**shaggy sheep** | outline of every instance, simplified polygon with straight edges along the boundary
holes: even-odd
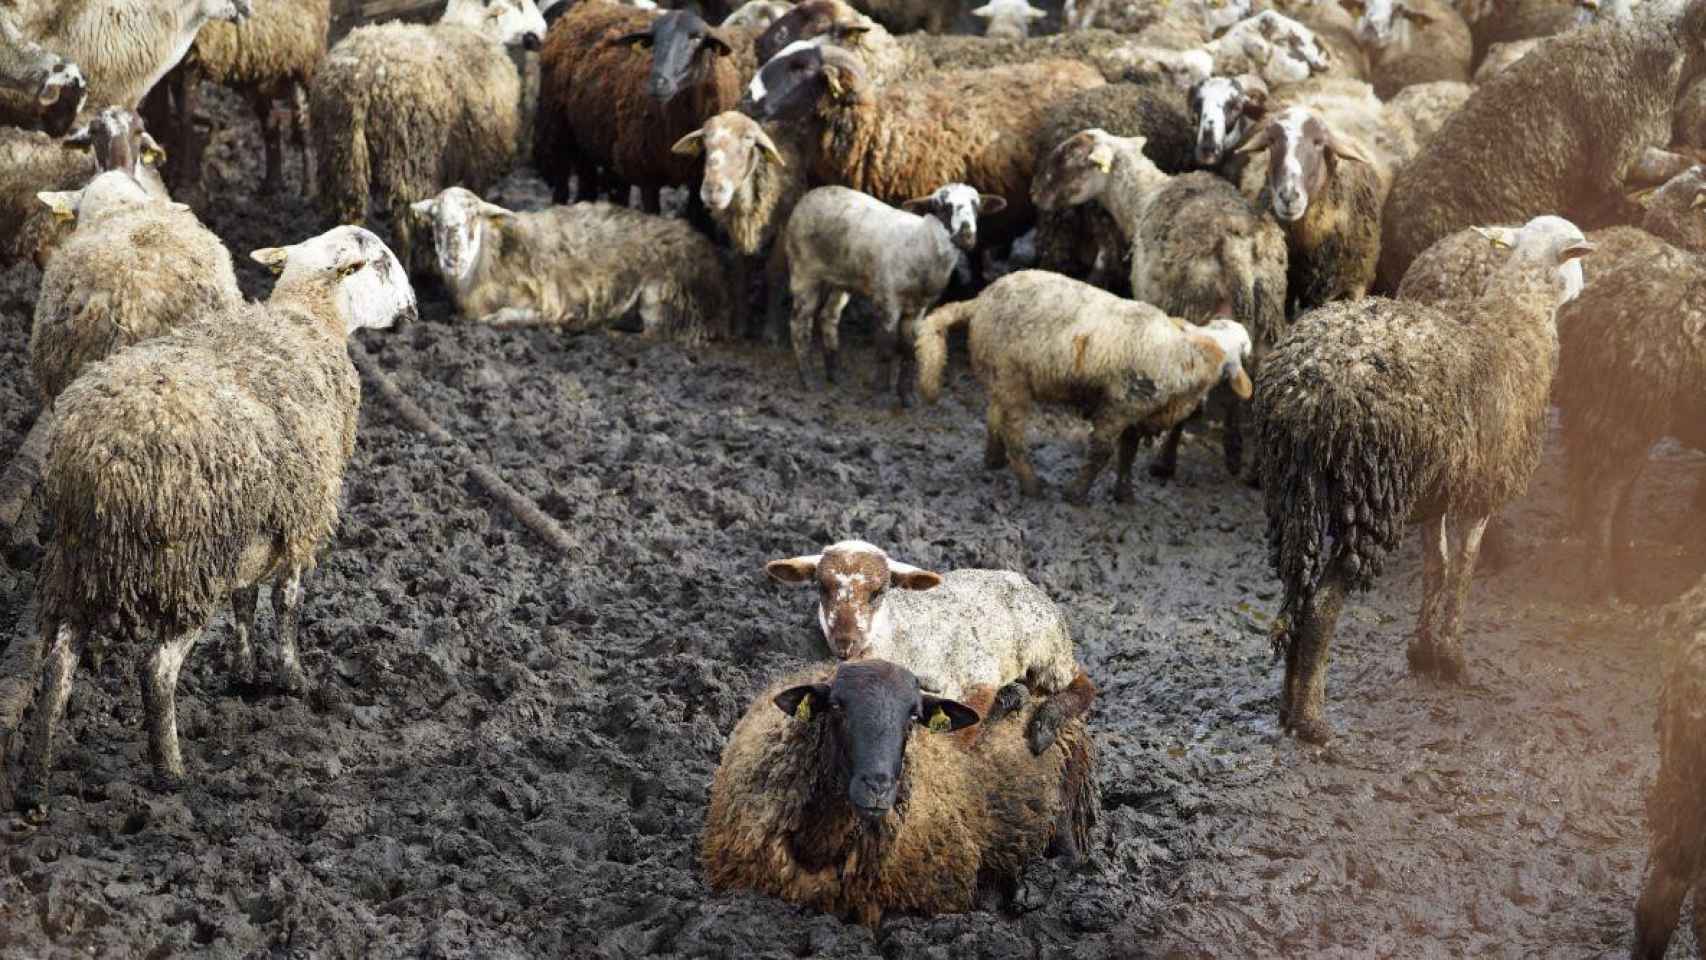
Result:
[[[1029,0],[992,0],[970,12],[985,21],[984,36],[995,39],[1019,40],[1028,36],[1031,22],[1047,18],[1047,13],[1030,5]]]
[[[818,592],[817,618],[827,644],[837,660],[892,660],[917,675],[927,691],[975,705],[990,722],[1022,700],[1026,688],[1048,696],[1050,701],[1033,716],[1028,736],[1035,754],[1054,742],[1062,721],[1087,714],[1095,693],[1094,685],[1076,663],[1068,622],[1045,591],[1014,571],[964,569],[942,575],[902,563],[866,541],[850,540],[833,544],[818,554],[771,561],[765,567],[770,578],[785,584],[815,584]]]
[[[1480,296],[1488,282],[1508,259],[1517,228],[1511,226],[1492,225],[1470,227],[1441,239],[1426,250],[1411,264],[1395,294],[1396,299],[1435,305],[1462,299],[1472,300]]]
[[[1470,225],[1519,221],[1550,211],[1596,226],[1622,205],[1624,194],[1642,184],[1661,183],[1689,164],[1659,148],[1669,143],[1672,105],[1706,63],[1706,0],[1692,0],[1678,22],[1604,23],[1552,39],[1483,86],[1395,178],[1384,212],[1378,276],[1379,289],[1393,290],[1414,258],[1439,238]]]
[[[1471,85],[1457,81],[1436,81],[1412,84],[1402,89],[1386,103],[1386,112],[1389,122],[1406,125],[1413,136],[1415,150],[1424,146],[1442,130],[1446,122],[1462,108],[1475,90]]]
[[[639,187],[646,212],[659,212],[661,187],[692,183],[699,173],[696,162],[673,153],[672,146],[711,117],[735,107],[756,67],[753,31],[712,27],[688,11],[654,13],[629,9],[604,2],[587,2],[562,18],[551,30],[541,55],[541,92],[534,151],[536,164],[559,202],[569,198],[568,175],[576,173],[582,198],[600,195],[601,178],[606,172],[623,188],[619,199],[627,200],[627,187]],[[690,198],[690,208],[697,212],[697,198]]]
[[[1050,154],[1039,171],[1033,191],[1040,210],[1099,202],[1118,222],[1131,248],[1131,296],[1193,323],[1202,324],[1226,315],[1243,325],[1253,341],[1245,369],[1254,374],[1262,354],[1285,333],[1286,238],[1274,221],[1258,216],[1234,185],[1209,172],[1194,172],[1170,178],[1142,154],[1143,139],[1115,137],[1095,128],[1075,135]],[[1241,404],[1233,404],[1227,414],[1224,453],[1228,470],[1236,477],[1242,472]],[[1150,473],[1163,478],[1174,474],[1182,424],[1174,425]]]
[[[55,728],[71,691],[73,670],[93,630],[114,627],[147,655],[138,663],[151,759],[157,776],[171,783],[185,774],[176,731],[175,688],[180,668],[217,607],[230,599],[237,615],[237,672],[253,672],[251,642],[258,583],[272,582],[281,684],[296,692],[307,684],[295,649],[304,579],[335,527],[342,476],[354,446],[360,389],[344,340],[362,327],[382,328],[415,313],[415,297],[392,253],[371,232],[345,226],[291,247],[256,251],[253,258],[282,272],[269,302],[222,311],[92,365],[60,394],[44,484],[46,506],[57,523],[38,570],[36,601],[40,633],[49,644],[20,804],[29,810],[45,807]]]
[[[0,125],[40,129],[51,136],[60,136],[70,130],[85,101],[86,83],[81,70],[74,64],[23,35],[9,9],[0,8]]]
[[[1036,757],[1025,747],[1018,724],[996,723],[974,729],[974,746],[941,735],[980,723],[976,711],[960,703],[920,692],[918,680],[902,667],[883,661],[860,661],[796,676],[762,694],[732,730],[713,781],[700,850],[707,884],[716,893],[749,888],[806,907],[852,918],[875,930],[886,912],[929,914],[974,910],[980,886],[1017,883],[1027,863],[1053,847],[1074,858],[1087,847],[1096,814],[1093,744],[1082,722],[1063,728],[1059,743]]]
[[[1171,429],[1189,415],[1215,385],[1226,381],[1240,399],[1249,399],[1252,384],[1242,366],[1252,344],[1242,325],[1220,316],[1201,328],[1168,316],[1149,304],[1121,299],[1089,285],[1048,272],[1029,270],[1009,274],[989,286],[975,300],[944,306],[928,316],[917,333],[919,389],[930,403],[938,397],[946,355],[946,332],[968,322],[972,367],[989,396],[986,469],[1010,465],[1026,497],[1042,493],[1025,445],[1024,427],[1033,401],[1074,405],[1092,422],[1087,462],[1066,496],[1074,503],[1086,503],[1091,485],[1119,448],[1116,502],[1133,500],[1130,471],[1139,440]]]
[[[451,186],[436,197],[413,204],[412,211],[431,227],[438,273],[463,318],[501,326],[550,325],[577,331],[606,326],[637,310],[647,336],[674,336],[693,344],[723,335],[728,325],[730,293],[714,246],[685,223],[598,201],[519,214],[488,203],[466,189]]]
[[[340,41],[323,60],[310,85],[310,119],[319,178],[319,200],[327,215],[344,224],[366,224],[374,195],[389,218],[399,258],[413,271],[423,267],[407,205],[431,197],[452,184],[483,191],[508,171],[514,161],[520,130],[521,77],[504,47],[517,44],[536,49],[545,26],[533,0],[451,0],[440,20],[431,25],[392,23],[357,28]],[[456,80],[446,83],[447,70]]]
[[[1377,95],[1385,101],[1409,85],[1441,81],[1469,82],[1473,44],[1468,25],[1447,0],[1339,0],[1346,9],[1356,14],[1358,38],[1368,52],[1371,79]]]
[[[911,407],[914,382],[912,342],[917,321],[936,303],[958,263],[960,251],[975,249],[979,217],[1001,212],[1005,202],[999,195],[981,194],[965,184],[950,183],[895,209],[866,194],[839,186],[820,187],[807,193],[796,206],[783,233],[792,298],[791,340],[802,384],[809,385],[808,352],[814,327],[821,342],[826,380],[833,385],[838,376],[839,318],[851,294],[861,294],[873,302],[879,315],[876,336],[880,366],[875,389],[885,393],[895,381],[892,366],[897,357],[901,365],[896,390],[902,407]]]
[[[1288,338],[1266,356],[1259,375],[1257,410],[1271,561],[1286,593],[1271,633],[1276,653],[1287,661],[1280,725],[1304,741],[1323,742],[1332,735],[1323,710],[1328,650],[1345,594],[1371,585],[1410,521],[1424,524],[1424,594],[1418,626],[1409,648],[1411,669],[1458,681],[1467,669],[1458,631],[1483,530],[1491,513],[1525,490],[1539,459],[1557,347],[1554,316],[1589,245],[1577,228],[1557,217],[1539,217],[1520,229],[1510,258],[1478,299],[1453,303],[1452,309],[1374,298],[1322,307],[1299,318]]]

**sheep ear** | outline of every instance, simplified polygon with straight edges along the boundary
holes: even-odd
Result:
[[[141,159],[145,165],[156,167],[162,166],[167,161],[167,153],[150,134],[144,132],[141,137]]]
[[[433,198],[412,203],[409,208],[413,214],[429,221],[437,216],[438,202],[437,198]]]
[[[1472,228],[1481,236],[1488,240],[1491,245],[1496,248],[1506,249],[1511,248],[1516,230],[1500,227],[1481,227],[1477,226]]]
[[[717,56],[728,56],[733,52],[733,48],[728,41],[713,30],[706,33],[703,38],[702,45],[711,48]]]
[[[788,166],[773,141],[765,131],[759,128],[756,132],[755,143],[768,160],[781,168]]]
[[[1365,4],[1360,0],[1339,0],[1340,6],[1350,13],[1356,16],[1361,16],[1365,10]]]
[[[1099,143],[1091,151],[1088,156],[1089,162],[1099,170],[1107,174],[1111,169],[1113,158],[1113,153],[1111,147],[1104,143]]]
[[[891,585],[910,590],[925,590],[932,589],[940,585],[942,581],[941,575],[890,559],[889,564]]]
[[[922,694],[922,708],[917,722],[931,731],[937,733],[953,732],[974,725],[980,721],[980,716],[974,709],[954,700]]]
[[[1706,191],[1696,192],[1690,204],[1691,209],[1697,209],[1702,207],[1706,207]]]
[[[88,148],[92,146],[92,134],[91,125],[86,123],[73,130],[64,137],[61,142],[65,146],[81,148]]]
[[[909,199],[902,202],[901,208],[907,212],[922,216],[930,214],[935,208],[935,199],[933,195],[924,197]]]
[[[1236,396],[1242,400],[1249,400],[1253,394],[1253,384],[1246,370],[1239,364],[1227,382]]]
[[[782,583],[798,584],[807,582],[814,576],[821,560],[821,554],[769,561],[765,567],[766,573],[773,579]]]
[[[1354,141],[1342,137],[1329,129],[1326,144],[1328,151],[1336,157],[1366,164],[1373,163],[1370,159]]]
[[[703,129],[693,131],[683,136],[670,148],[674,154],[685,156],[697,156],[703,153]]]
[[[640,31],[632,33],[607,41],[609,45],[616,46],[635,44],[641,49],[649,49],[653,43],[653,37],[649,31]]]
[[[1587,255],[1596,249],[1596,245],[1585,239],[1569,242],[1560,249],[1557,255],[1558,262],[1561,264]]]
[[[1247,155],[1257,153],[1267,149],[1269,145],[1270,131],[1270,125],[1265,124],[1233,151],[1237,154]]]
[[[1416,10],[1412,9],[1406,5],[1398,6],[1397,12],[1402,16],[1416,24],[1424,27],[1432,23],[1435,19],[1432,15]]]
[[[989,3],[970,11],[972,15],[980,18],[987,19],[992,18],[995,14],[994,3]]]
[[[79,191],[61,191],[59,192],[37,192],[37,198],[49,208],[54,219],[58,221],[71,221],[75,219],[77,203],[79,198]]]
[[[986,216],[997,214],[1006,209],[1007,205],[1005,198],[999,195],[979,193],[979,215]]]
[[[484,216],[494,221],[503,221],[512,219],[516,216],[514,212],[488,202],[481,201],[479,205],[479,212]]]
[[[783,691],[775,696],[772,702],[784,713],[792,716],[799,721],[809,722],[828,713],[830,689],[828,684],[819,683],[793,687]]]
[[[289,258],[288,248],[274,247],[257,249],[250,254],[252,260],[269,268],[275,275],[282,272]]]

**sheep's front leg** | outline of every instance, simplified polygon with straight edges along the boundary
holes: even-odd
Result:
[[[299,658],[297,642],[304,591],[302,570],[291,571],[274,584],[272,598],[274,608],[279,660],[277,680],[281,691],[298,696],[306,689],[307,684]]]
[[[1665,834],[1654,838],[1649,860],[1647,876],[1637,903],[1635,941],[1631,956],[1636,960],[1663,960],[1678,923],[1682,904],[1697,878],[1699,864],[1688,853],[1698,845],[1697,840]],[[1701,907],[1697,894],[1693,920],[1698,940],[1702,928]]]
[[[1079,475],[1067,492],[1068,501],[1079,506],[1087,503],[1090,490],[1097,478],[1114,456],[1117,444],[1126,424],[1122,421],[1106,415],[1099,415],[1093,422],[1086,462]]]
[[[1416,629],[1408,648],[1408,659],[1411,669],[1416,672],[1427,673],[1433,670],[1432,658],[1437,645],[1437,633],[1447,590],[1447,578],[1451,557],[1445,514],[1437,515],[1422,522],[1423,576],[1423,596]]]
[[[1300,740],[1322,745],[1332,738],[1332,730],[1325,717],[1325,686],[1330,648],[1344,599],[1346,580],[1339,561],[1335,558],[1307,603],[1299,604],[1291,630],[1286,687],[1289,703],[1281,711],[1282,725]]]
[[[303,196],[308,199],[313,199],[317,194],[313,151],[308,143],[309,111],[307,92],[303,84],[291,81],[291,105],[293,136],[292,142],[301,153],[303,184]]]
[[[1132,471],[1141,437],[1137,427],[1131,426],[1121,432],[1118,443],[1117,477],[1114,498],[1117,503],[1129,504],[1135,501],[1135,494],[1132,478]]]
[[[891,300],[878,301],[879,319],[874,337],[878,357],[877,372],[873,390],[880,396],[893,389],[896,361],[900,348],[900,334],[901,311],[899,306]]]
[[[1605,558],[1610,566],[1609,584],[1611,589],[1621,596],[1628,590],[1632,565],[1631,554],[1630,511],[1634,500],[1633,493],[1647,458],[1643,453],[1616,485],[1609,518],[1610,539],[1606,546]],[[1706,952],[1706,943],[1701,948]]]
[[[234,640],[228,665],[234,683],[245,686],[252,686],[256,681],[256,660],[252,640],[254,632],[258,599],[258,587],[252,586],[235,591],[232,596],[234,619]]]
[[[1242,475],[1244,465],[1242,423],[1246,401],[1231,397],[1226,409],[1224,426],[1223,455],[1225,466],[1230,476],[1237,478]],[[1230,390],[1221,389],[1230,395]]]
[[[272,196],[283,188],[282,159],[283,121],[274,110],[271,98],[255,92],[250,98],[250,105],[258,120],[262,134],[264,151],[264,177],[259,191],[262,196]]]
[[[40,813],[45,811],[49,793],[48,787],[53,757],[53,742],[56,728],[69,701],[77,663],[87,639],[87,630],[62,624],[54,628],[52,640],[42,665],[36,701],[36,728],[25,764],[25,781],[17,795],[19,809]]]
[[[917,359],[915,348],[916,332],[925,317],[925,310],[907,309],[901,316],[898,350],[899,355],[898,402],[903,409],[912,409],[916,404]]]
[[[826,382],[834,384],[839,376],[839,320],[850,298],[849,294],[837,291],[827,294],[820,308],[817,319],[818,331],[823,353]]]
[[[140,663],[139,678],[149,739],[149,754],[157,779],[168,788],[184,777],[185,769],[180,751],[176,724],[175,691],[181,667],[199,637],[200,628],[174,636],[163,635],[151,653]]]
[[[823,305],[824,291],[815,285],[797,283],[792,287],[793,309],[790,321],[790,339],[797,366],[797,371],[801,387],[809,390],[812,385],[809,372],[810,366],[808,356],[814,327],[819,309]],[[826,369],[826,380],[833,385],[835,379],[833,370]],[[829,358],[826,351],[826,365]]]
[[[1695,161],[1685,155],[1650,145],[1636,159],[1624,175],[1622,188],[1631,191],[1644,187],[1661,185],[1691,167]]]

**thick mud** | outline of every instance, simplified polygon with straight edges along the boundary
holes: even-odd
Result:
[[[0,832],[0,957],[435,957],[1600,957],[1626,953],[1645,850],[1643,798],[1653,775],[1658,644],[1637,608],[1577,604],[1582,542],[1567,536],[1556,442],[1530,495],[1509,512],[1519,545],[1509,567],[1479,578],[1466,622],[1472,685],[1447,689],[1409,677],[1402,652],[1420,597],[1420,559],[1413,540],[1375,591],[1347,605],[1330,678],[1334,747],[1305,748],[1275,733],[1278,682],[1265,633],[1278,596],[1266,563],[1260,495],[1225,477],[1213,437],[1189,439],[1173,483],[1139,482],[1137,504],[1115,506],[1105,479],[1092,507],[1066,507],[1059,493],[1083,457],[1084,430],[1068,418],[1046,418],[1033,433],[1048,496],[1023,502],[1008,475],[981,470],[982,396],[962,368],[939,407],[901,415],[860,387],[806,394],[783,350],[738,344],[691,351],[624,335],[482,330],[453,322],[439,292],[423,288],[423,323],[361,339],[412,398],[568,530],[576,550],[557,554],[490,502],[452,454],[404,428],[369,387],[340,531],[311,583],[304,622],[308,697],[233,692],[222,665],[229,624],[216,621],[185,669],[178,702],[190,783],[174,795],[149,790],[133,652],[121,645],[79,675],[63,731],[50,821]],[[1105,815],[1098,843],[1082,868],[1038,861],[1003,912],[889,920],[878,933],[754,895],[711,896],[696,869],[697,837],[722,741],[753,695],[774,676],[822,658],[807,596],[767,582],[762,562],[857,534],[920,566],[1010,566],[1038,580],[1064,606],[1101,697],[1094,713]],[[318,231],[302,192],[256,199],[258,142],[244,112],[215,97],[223,114],[201,213],[230,243],[252,296],[269,284],[245,253]],[[1693,582],[1706,562],[1688,499],[1702,459],[1676,450],[1658,456],[1641,487],[1643,577],[1657,601]],[[0,286],[0,454],[9,458],[35,414],[26,350],[33,272],[19,267]],[[0,645],[26,636],[33,579],[27,550],[0,571]],[[539,195],[519,177],[505,198]]]

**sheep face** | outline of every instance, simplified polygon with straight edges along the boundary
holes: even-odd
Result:
[[[1200,48],[1184,51],[1150,47],[1134,47],[1126,50],[1125,54],[1130,60],[1132,70],[1141,73],[1152,73],[1160,75],[1177,88],[1186,90],[1212,76],[1214,69],[1214,56],[1208,50]]]
[[[1047,16],[1046,12],[1031,6],[1028,0],[993,0],[970,12],[985,21],[985,37],[999,39],[1023,39],[1028,36],[1030,22],[1043,19]]]
[[[1240,145],[1248,136],[1251,129],[1265,115],[1267,90],[1259,78],[1247,75],[1235,78],[1212,77],[1193,86],[1189,94],[1189,105],[1197,124],[1196,161],[1203,167],[1216,167],[1230,151]]]
[[[862,541],[844,541],[830,546],[821,554],[770,561],[765,571],[778,582],[793,584],[815,583],[819,591],[818,619],[827,644],[838,659],[851,660],[864,657],[873,640],[883,641],[894,632],[892,614],[884,600],[890,587],[915,590],[931,589],[941,584],[941,576],[892,559],[880,548]]]
[[[826,42],[850,48],[860,46],[864,34],[875,28],[874,22],[841,0],[804,0],[776,19],[755,41],[755,52],[760,63],[767,63],[784,50],[799,42],[821,37]]]
[[[955,245],[966,251],[972,251],[976,245],[977,219],[980,213],[991,214],[998,213],[1005,208],[1005,200],[999,196],[979,193],[968,185],[955,183],[942,187],[929,196],[905,201],[902,206],[906,211],[922,216],[932,216],[942,223]]]
[[[750,181],[762,161],[781,167],[786,165],[771,138],[756,122],[743,114],[727,112],[707,121],[701,129],[688,134],[674,145],[674,152],[685,155],[705,154],[704,169],[700,194],[706,207],[715,212],[727,210],[736,196]]]
[[[731,55],[731,46],[701,18],[692,12],[676,10],[666,13],[654,20],[646,30],[626,35],[613,42],[619,44],[632,44],[652,52],[652,62],[647,90],[652,99],[667,103],[693,83],[701,68],[709,63],[709,58]]]
[[[1319,116],[1305,108],[1292,106],[1269,121],[1236,152],[1253,153],[1266,149],[1269,156],[1268,188],[1274,214],[1281,221],[1291,223],[1302,219],[1308,209],[1310,198],[1323,190],[1336,165],[1341,162],[1370,162],[1355,143],[1336,135]]]
[[[1331,68],[1331,59],[1312,31],[1300,23],[1274,11],[1269,10],[1241,22],[1228,32],[1227,40],[1241,43],[1246,54],[1256,63],[1263,63],[1264,76],[1271,80],[1287,82],[1299,81]]]
[[[739,28],[756,32],[765,30],[792,9],[789,4],[775,0],[750,0],[726,17],[720,25],[722,29]]]
[[[528,50],[539,50],[547,28],[546,20],[534,0],[452,0],[440,21],[458,23],[480,31],[503,46],[520,46]]]
[[[68,145],[92,147],[99,171],[124,170],[140,182],[143,166],[158,166],[165,161],[165,152],[145,129],[141,118],[128,109],[112,106],[104,109],[89,123],[68,135],[65,141]]]
[[[326,289],[346,335],[362,328],[382,329],[417,317],[416,298],[405,271],[392,252],[377,236],[364,228],[345,225],[289,247],[255,250],[250,257],[280,274],[275,291],[296,287]]]
[[[862,68],[856,57],[839,48],[822,46],[818,41],[797,41],[779,53],[762,67],[751,82],[743,111],[762,120],[783,122],[801,119],[810,113],[827,97],[837,101],[846,101],[860,97],[867,86]]]
[[[906,748],[916,730],[921,735],[950,732],[976,724],[980,719],[976,711],[958,702],[922,693],[918,679],[904,668],[886,661],[866,661],[840,666],[830,682],[794,687],[777,694],[772,703],[801,723],[830,724],[826,734],[831,747],[826,761],[837,768],[834,772],[847,783],[847,801],[860,816],[870,821],[881,820],[894,808],[899,795]]]
[[[43,109],[42,128],[51,136],[61,136],[69,129],[84,102],[86,83],[79,67],[25,37],[8,16],[0,16],[0,86],[33,95],[39,108]]]
[[[1245,364],[1252,350],[1251,340],[1245,327],[1230,317],[1215,317],[1211,322],[1200,328],[1201,334],[1214,341],[1225,356],[1221,369],[1221,378],[1239,399],[1249,399],[1253,393],[1253,384],[1245,368]]]
[[[1432,22],[1432,17],[1420,11],[1414,10],[1402,0],[1341,0],[1341,6],[1357,17],[1356,32],[1359,43],[1370,50],[1384,50],[1398,38],[1405,23],[1424,26]],[[1597,4],[1598,0],[1586,0]]]
[[[1032,198],[1037,208],[1047,211],[1058,210],[1090,202],[1106,193],[1117,153],[1111,136],[1099,129],[1089,129],[1074,135],[1055,148],[1043,162],[1033,181]],[[1146,140],[1140,137],[1131,139],[1140,151]]]
[[[437,197],[411,204],[411,213],[430,226],[434,243],[435,262],[444,281],[454,286],[464,283],[472,276],[480,259],[489,222],[514,216],[510,211],[486,202],[465,188],[451,187],[441,192]]]
[[[1682,248],[1698,252],[1706,252],[1706,167],[1697,165],[1672,178],[1651,196],[1641,225],[1646,231]]]

